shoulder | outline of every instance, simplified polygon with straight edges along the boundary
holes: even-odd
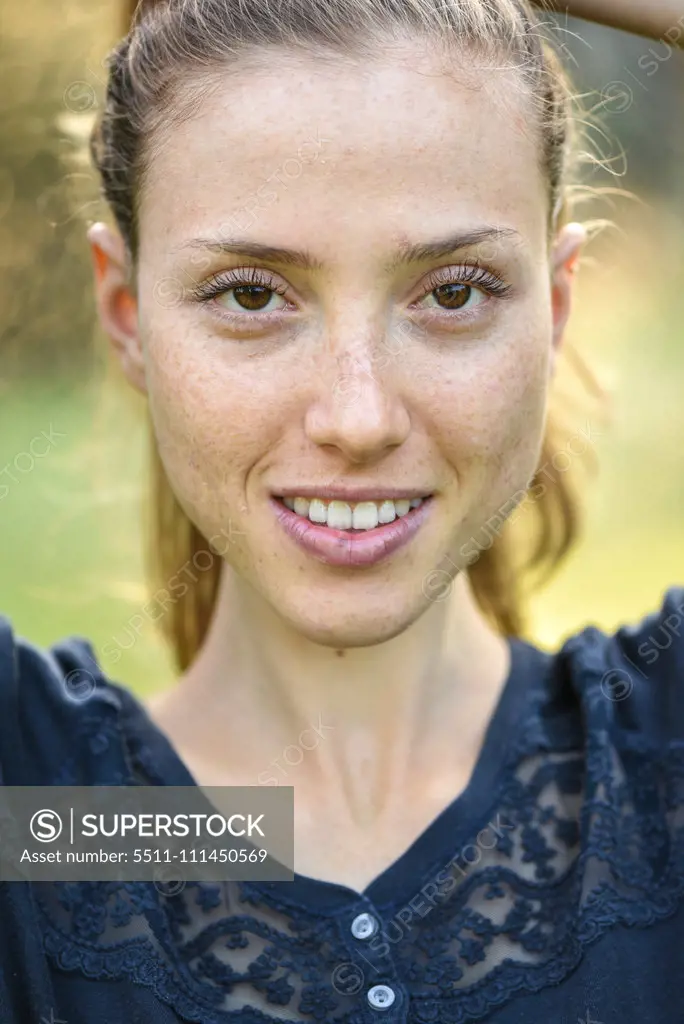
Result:
[[[587,715],[587,723],[605,727],[615,736],[622,734],[633,739],[639,737],[643,746],[658,747],[684,739],[684,587],[668,588],[658,607],[635,622],[623,624],[612,633],[589,626],[565,642],[558,655],[569,667],[575,688],[579,693]]]
[[[93,784],[90,774],[98,754],[104,753],[115,736],[121,704],[119,689],[105,679],[89,641],[79,637],[66,638],[45,649],[16,634],[8,619],[0,615],[0,782],[11,785]]]

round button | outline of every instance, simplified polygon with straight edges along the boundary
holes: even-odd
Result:
[[[354,937],[362,940],[370,938],[378,930],[378,924],[375,918],[371,915],[367,913],[360,913],[353,921],[351,925],[351,931]]]
[[[392,988],[386,985],[375,985],[367,992],[367,998],[370,1005],[375,1009],[385,1009],[391,1006],[395,1000],[396,996]]]

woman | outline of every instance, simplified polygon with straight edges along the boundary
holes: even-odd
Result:
[[[143,4],[137,23],[112,54],[106,106],[91,147],[117,225],[90,227],[99,314],[130,384],[147,396],[155,440],[160,588],[152,608],[172,637],[183,674],[176,685],[146,706],[104,675],[87,642],[72,637],[44,653],[2,624],[0,764],[5,785],[293,785],[297,871],[293,882],[193,883],[170,895],[147,883],[89,883],[61,888],[15,881],[0,885],[1,1022],[395,1022],[673,1022],[681,1018],[683,958],[684,588],[672,588],[654,615],[611,636],[589,627],[549,655],[519,638],[518,579],[500,527],[526,503],[541,517],[541,560],[554,564],[572,539],[574,509],[561,474],[541,472],[551,452],[546,398],[571,306],[573,274],[586,231],[568,218],[569,106],[565,78],[524,3],[513,0],[444,2],[207,0]],[[569,4],[571,12],[659,37],[678,23],[678,3]],[[70,700],[68,683],[81,672],[96,684],[87,700]]]

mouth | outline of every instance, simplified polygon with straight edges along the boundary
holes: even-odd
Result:
[[[327,564],[348,567],[373,565],[383,560],[410,541],[426,520],[431,510],[434,498],[432,494],[389,497],[381,495],[371,499],[365,495],[358,501],[325,496],[274,495],[271,500],[277,518],[288,534],[301,548]]]

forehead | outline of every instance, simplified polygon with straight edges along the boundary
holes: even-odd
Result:
[[[422,42],[378,52],[372,59],[325,61],[315,56],[274,51],[264,59],[211,76],[192,114],[159,135],[160,146],[152,146],[140,206],[141,251],[158,245],[173,250],[189,237],[250,220],[254,235],[273,244],[289,244],[295,232],[313,248],[326,236],[353,233],[357,245],[376,247],[385,235],[393,240],[443,232],[444,225],[477,220],[514,227],[526,236],[543,238],[546,224],[546,187],[541,170],[539,134],[532,116],[532,104],[515,69],[467,52],[446,56]]]

